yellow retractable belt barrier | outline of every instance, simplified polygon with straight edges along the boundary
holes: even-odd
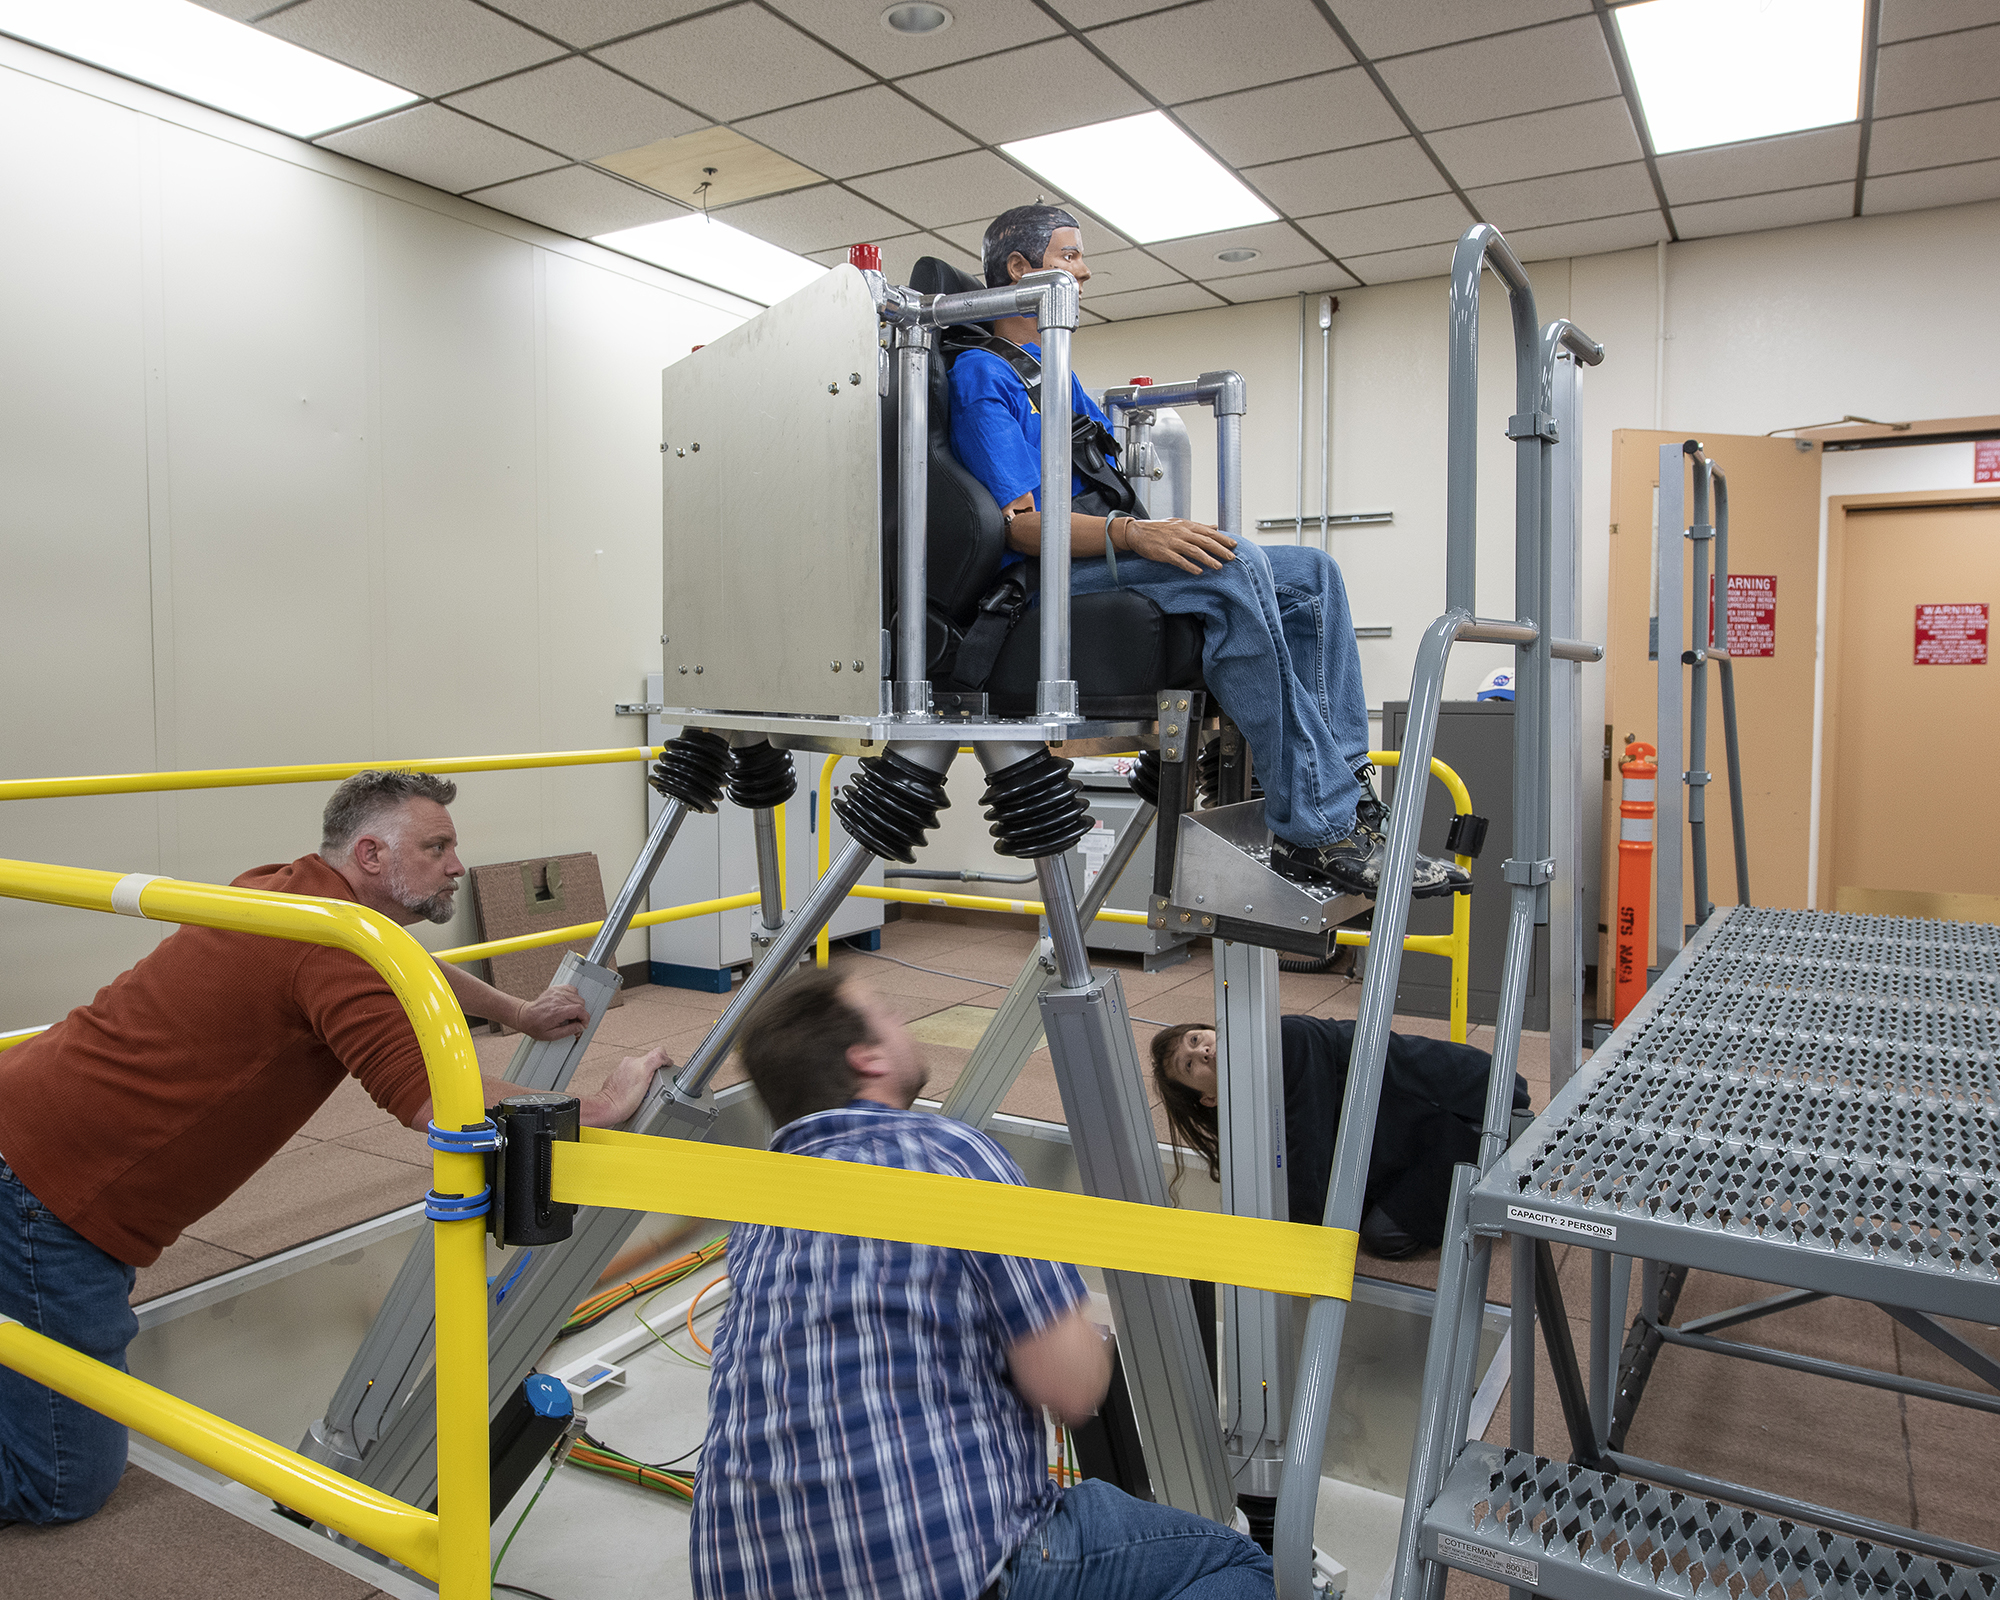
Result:
[[[1358,1234],[1311,1225],[1165,1208],[939,1174],[584,1128],[579,1142],[553,1144],[552,1197],[556,1202],[685,1215],[1064,1262],[1164,1276],[1207,1280],[1301,1296],[1351,1299]]]
[[[314,1519],[425,1575],[438,1573],[438,1519],[113,1368],[92,1359],[0,1315],[0,1362],[32,1381],[68,1395],[84,1397],[92,1409],[149,1437],[164,1441],[261,1494],[291,1508],[309,1507]]]

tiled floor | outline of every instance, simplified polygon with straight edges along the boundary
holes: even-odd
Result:
[[[1634,1452],[1979,1543],[2000,1539],[1992,1486],[2000,1481],[2000,1417],[1674,1348],[1663,1351],[1629,1442]],[[421,1136],[399,1127],[350,1083],[243,1191],[198,1223],[141,1278],[136,1299],[149,1298],[417,1200],[426,1186],[429,1156]],[[0,1565],[50,1596],[233,1594],[259,1572],[270,1593],[367,1600],[366,1585],[326,1568],[323,1579],[273,1544],[266,1569],[249,1555],[263,1535],[233,1531],[221,1514],[135,1470],[103,1516],[72,1529],[0,1531]],[[942,1095],[963,1068],[982,1013],[999,1004],[1033,944],[1029,932],[990,924],[906,920],[889,926],[880,956],[837,950],[834,960],[865,977],[922,1036],[932,1094]],[[1967,1377],[1871,1306],[1827,1301],[1738,1329],[1735,1337],[1962,1385]],[[578,1087],[592,1088],[618,1058],[663,1043],[681,1059],[702,1040],[728,996],[642,986],[606,1016],[579,1072]],[[1119,970],[1142,1053],[1158,1025],[1213,1017],[1212,967],[1205,949],[1177,967],[1146,974],[1130,956],[1105,958]],[[1279,986],[1284,1010],[1354,1017],[1361,985],[1347,977],[1284,975]],[[1003,1105],[1010,1113],[1061,1122],[1062,1112],[1046,1050],[1035,1054]],[[1590,1257],[1580,1247],[1555,1250],[1573,1333],[1581,1347]],[[1681,1300],[1682,1313],[1695,1316],[1757,1295],[1756,1287],[1695,1274]],[[1538,1356],[1537,1439],[1544,1452],[1563,1453],[1563,1425],[1546,1356]],[[1363,1273],[1427,1286],[1437,1279],[1435,1251],[1398,1263],[1362,1256]],[[1524,1038],[1522,1068],[1538,1110],[1548,1098],[1546,1036]],[[502,1076],[518,1040],[485,1036],[475,1040],[486,1072]],[[1452,1575],[1453,1600],[1493,1600],[1480,1580]],[[2000,1330],[1955,1324],[1967,1338],[2000,1355]],[[1509,1280],[1504,1255],[1498,1256],[1488,1298],[1505,1302]],[[1443,1022],[1398,1018],[1398,1030],[1447,1036]],[[1502,1403],[1488,1437],[1504,1438],[1508,1408]],[[148,1563],[145,1585],[128,1580],[138,1559]],[[1491,1028],[1479,1028],[1471,1042],[1491,1048]],[[740,1076],[732,1062],[719,1082]]]

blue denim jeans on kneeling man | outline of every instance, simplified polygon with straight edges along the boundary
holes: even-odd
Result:
[[[0,1315],[107,1364],[126,1371],[125,1352],[139,1325],[128,1301],[137,1273],[69,1228],[29,1192],[0,1156]],[[127,1429],[98,1413],[0,1366],[0,1523],[53,1524],[78,1520],[96,1512],[115,1490],[126,1465]]]

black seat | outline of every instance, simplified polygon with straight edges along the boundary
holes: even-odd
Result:
[[[1089,718],[1153,718],[1159,690],[1201,688],[1201,627],[1193,617],[1166,614],[1139,590],[1116,590],[1071,598],[1071,671],[1079,686],[1080,710]],[[980,601],[998,581],[1007,547],[1000,509],[982,483],[957,460],[950,447],[947,362],[934,354],[930,371],[927,600],[931,622],[928,666],[933,679],[950,630],[971,627]],[[1034,714],[1038,679],[1041,607],[1033,605],[1005,639],[985,687],[991,712],[1002,717]],[[894,611],[897,520],[896,398],[893,384],[884,405],[883,468],[885,610]],[[984,286],[947,263],[926,257],[912,270],[911,287],[930,294],[977,289]]]

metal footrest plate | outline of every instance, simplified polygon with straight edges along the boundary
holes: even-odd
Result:
[[[1331,952],[1338,926],[1372,906],[1371,901],[1326,884],[1301,882],[1280,874],[1270,864],[1273,836],[1265,823],[1263,799],[1181,814],[1172,899],[1165,907],[1153,902],[1151,925],[1318,956]]]
[[[1476,1442],[1466,1447],[1422,1520],[1421,1556],[1557,1600],[1602,1600],[1612,1596],[1668,1595],[1688,1600],[1805,1600],[1888,1597],[1898,1600],[2000,1600],[2000,1565],[1969,1569],[1881,1543],[1856,1539],[1632,1479]]]

